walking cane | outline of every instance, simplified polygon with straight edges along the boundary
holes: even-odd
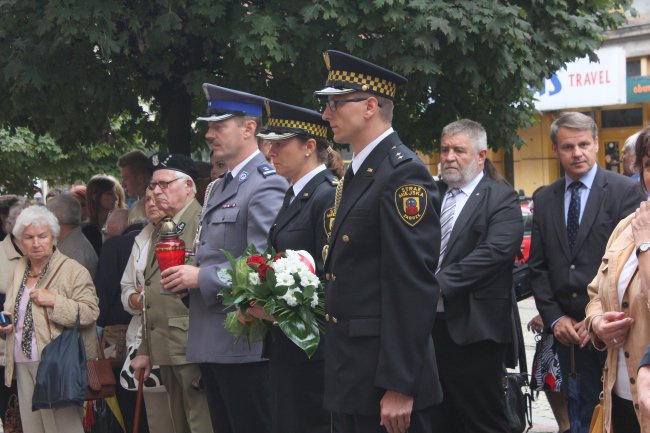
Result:
[[[141,408],[143,396],[142,394],[143,390],[144,376],[144,371],[141,371],[139,376],[138,383],[138,387],[136,401],[133,429],[133,433],[138,433],[139,427],[139,421],[141,412]]]

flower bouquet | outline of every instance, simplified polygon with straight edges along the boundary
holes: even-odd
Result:
[[[231,268],[218,270],[220,279],[231,286],[219,293],[226,308],[232,306],[245,312],[254,305],[262,305],[267,316],[272,317],[280,330],[310,357],[315,353],[320,341],[319,331],[322,327],[321,319],[324,315],[322,286],[315,272],[314,260],[308,252],[289,250],[275,254],[271,249],[260,255],[252,244],[243,251],[242,257],[235,259],[229,252],[223,251],[230,262]],[[267,332],[267,326],[264,320],[252,317],[252,321],[242,324],[237,317],[237,311],[228,312],[224,325],[227,330],[237,337],[245,336],[251,341],[261,340]]]

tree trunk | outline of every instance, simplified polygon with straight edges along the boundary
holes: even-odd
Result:
[[[511,146],[510,148],[506,149],[504,153],[504,176],[509,183],[514,187],[515,183],[514,174],[514,154]]]
[[[167,126],[167,148],[170,153],[178,153],[190,156],[192,149],[191,143],[192,101],[191,97],[179,81],[178,83],[169,83],[161,89],[159,100],[161,108],[161,124]]]

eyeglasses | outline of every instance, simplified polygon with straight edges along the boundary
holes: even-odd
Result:
[[[148,187],[146,187],[150,190],[155,190],[156,186],[159,186],[161,190],[166,190],[172,182],[173,182],[182,178],[175,178],[175,179],[168,181],[163,181],[153,182],[149,183]]]
[[[333,100],[329,100],[326,102],[326,106],[333,112],[337,112],[337,105],[341,103],[356,102],[367,101],[368,97],[364,98],[359,98],[345,99]],[[377,104],[380,106],[381,108],[381,104]]]

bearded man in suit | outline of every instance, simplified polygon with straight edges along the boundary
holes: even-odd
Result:
[[[433,333],[444,396],[443,406],[447,427],[441,431],[470,433],[474,432],[505,433],[509,431],[505,408],[502,402],[504,366],[507,345],[512,342],[511,315],[512,266],[523,236],[523,222],[517,195],[513,188],[501,179],[494,179],[484,170],[487,150],[487,133],[478,122],[462,119],[446,126],[442,131],[441,144],[441,179],[439,186],[443,197],[441,205],[441,242],[439,266],[436,274],[441,291]]]

